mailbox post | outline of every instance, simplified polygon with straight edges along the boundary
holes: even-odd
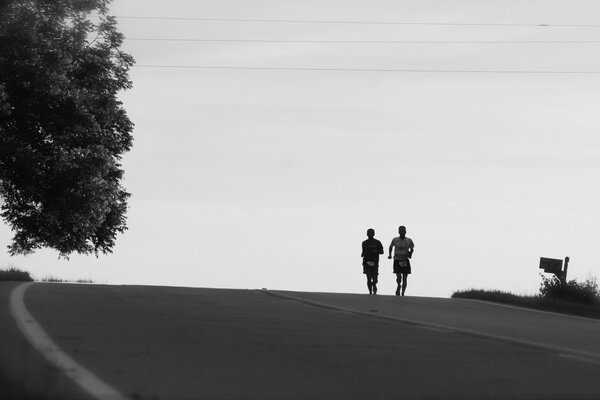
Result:
[[[567,282],[567,276],[568,264],[570,260],[570,258],[569,257],[565,257],[564,263],[563,274],[563,284],[566,284]]]
[[[569,256],[564,258],[564,270],[563,267],[563,260],[541,257],[540,262],[539,268],[544,270],[544,272],[553,274],[560,280],[563,285],[567,283],[567,276],[568,264],[570,260]]]

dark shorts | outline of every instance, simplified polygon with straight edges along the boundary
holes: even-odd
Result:
[[[365,263],[363,263],[363,273],[369,275],[378,275],[378,270],[379,266],[378,265],[370,266]]]
[[[410,261],[409,259],[400,261],[401,260],[398,260],[394,259],[393,264],[393,272],[396,273],[411,274],[411,268]]]

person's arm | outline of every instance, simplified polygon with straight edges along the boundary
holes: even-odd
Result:
[[[391,259],[392,257],[392,250],[394,246],[394,241],[393,239],[389,247],[389,252],[388,259]]]
[[[383,244],[382,246],[381,242],[378,242],[379,247],[378,249],[378,253],[380,254],[384,254]]]
[[[408,256],[409,260],[411,258],[414,251],[414,244],[411,239],[410,245],[408,249]]]

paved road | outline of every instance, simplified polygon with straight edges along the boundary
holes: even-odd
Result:
[[[565,315],[472,300],[416,297],[366,296],[355,294],[340,295],[331,293],[320,293],[275,291],[274,293],[285,297],[298,299],[314,305],[328,305],[334,307],[397,320],[453,330],[544,348],[560,351],[565,355],[580,357],[600,363],[600,320]]]
[[[529,341],[545,328],[530,329],[525,326],[539,317],[559,332],[574,334],[569,328],[574,319],[536,313],[523,317],[523,311],[465,301],[386,296],[326,294],[127,286],[46,284],[33,284],[26,293],[25,302],[28,309],[59,346],[92,371],[128,396],[144,399],[444,399],[559,399],[600,398],[600,363],[593,362],[596,349],[587,336],[591,331],[599,339],[600,325],[597,321],[576,320],[590,326],[584,338],[555,342],[556,346],[580,349],[593,356],[583,359],[573,358],[553,349],[550,341],[542,348],[493,339],[480,335],[466,334],[460,330],[485,330]],[[310,304],[306,301],[364,311],[365,315]],[[374,316],[410,319],[409,323]]]

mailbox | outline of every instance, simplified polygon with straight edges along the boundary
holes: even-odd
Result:
[[[558,275],[562,273],[562,269],[563,261],[560,259],[556,259],[540,257],[540,264],[539,268],[544,270],[544,272],[551,273]]]

